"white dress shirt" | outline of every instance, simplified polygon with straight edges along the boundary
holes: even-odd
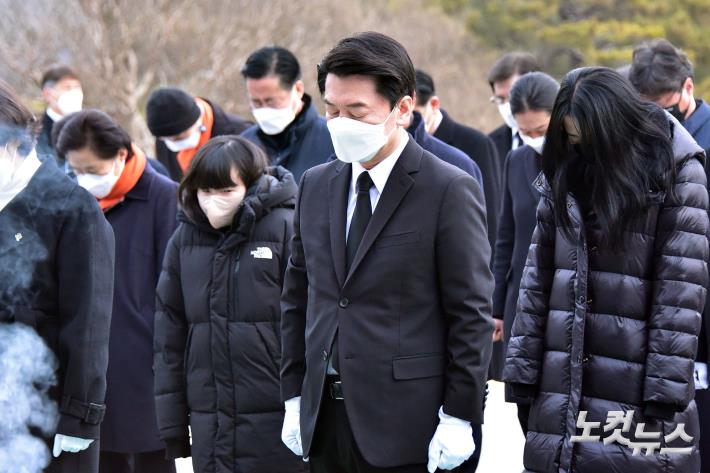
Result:
[[[371,178],[374,184],[370,189],[370,198],[373,214],[393,168],[401,155],[409,140],[409,135],[405,129],[399,129],[400,137],[400,142],[394,152],[388,156],[382,161],[369,170],[365,169],[360,163],[356,162],[352,163],[352,177],[349,192],[347,210],[346,233],[346,242],[349,233],[349,229],[354,213],[357,201],[357,180],[362,172],[368,171]]]
[[[59,121],[65,116],[55,111],[50,107],[47,107],[46,112],[46,113],[50,118],[55,123]]]
[[[522,146],[522,141],[519,136],[519,130],[517,129],[512,129],[512,133],[511,150],[514,150],[521,146]]]

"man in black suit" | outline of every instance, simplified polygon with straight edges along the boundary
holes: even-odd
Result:
[[[540,70],[537,60],[532,54],[524,52],[514,52],[503,55],[493,66],[488,74],[488,81],[493,93],[490,101],[497,106],[504,123],[489,135],[497,147],[501,170],[509,152],[523,145],[518,133],[518,129],[510,109],[509,93],[514,83],[521,75]]]
[[[292,252],[286,272],[282,302],[282,395],[287,409],[281,438],[295,453],[310,459],[310,472],[417,472],[456,468],[475,451],[470,422],[482,422],[482,399],[491,347],[492,321],[490,315],[492,280],[489,265],[490,254],[481,188],[471,176],[424,151],[405,132],[414,108],[415,74],[410,58],[401,44],[379,33],[363,33],[340,41],[318,66],[318,83],[325,102],[328,126],[338,160],[309,169],[302,177],[294,224]]]

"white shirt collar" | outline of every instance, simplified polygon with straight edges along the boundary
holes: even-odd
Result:
[[[438,129],[443,120],[443,114],[440,109],[437,109],[435,115],[434,122],[432,125],[432,131],[429,133],[432,135],[436,134],[435,133]]]
[[[46,112],[46,113],[50,118],[55,123],[61,120],[64,116],[59,113],[55,111],[50,107],[47,107]]]
[[[397,147],[392,153],[379,163],[369,170],[365,169],[359,162],[352,163],[352,176],[351,189],[356,189],[358,176],[363,172],[368,171],[376,189],[381,194],[384,188],[394,166],[404,150],[409,140],[409,135],[405,129],[399,129],[400,137],[400,142]]]

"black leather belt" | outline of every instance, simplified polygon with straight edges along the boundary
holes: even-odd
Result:
[[[342,382],[338,376],[326,376],[326,388],[332,400],[344,400],[342,385]]]

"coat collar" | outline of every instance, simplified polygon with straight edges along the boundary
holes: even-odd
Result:
[[[710,107],[707,103],[702,100],[699,100],[698,106],[691,116],[683,123],[686,128],[691,135],[695,135],[699,131],[701,127],[707,123],[710,123]]]
[[[157,174],[152,168],[149,162],[148,162],[143,173],[134,187],[126,195],[126,199],[135,200],[146,201],[150,199],[152,185],[157,175]]]
[[[441,111],[443,118],[436,131],[433,136],[449,144],[453,139],[455,134],[455,129],[457,124],[449,115],[445,110],[441,109]]]

